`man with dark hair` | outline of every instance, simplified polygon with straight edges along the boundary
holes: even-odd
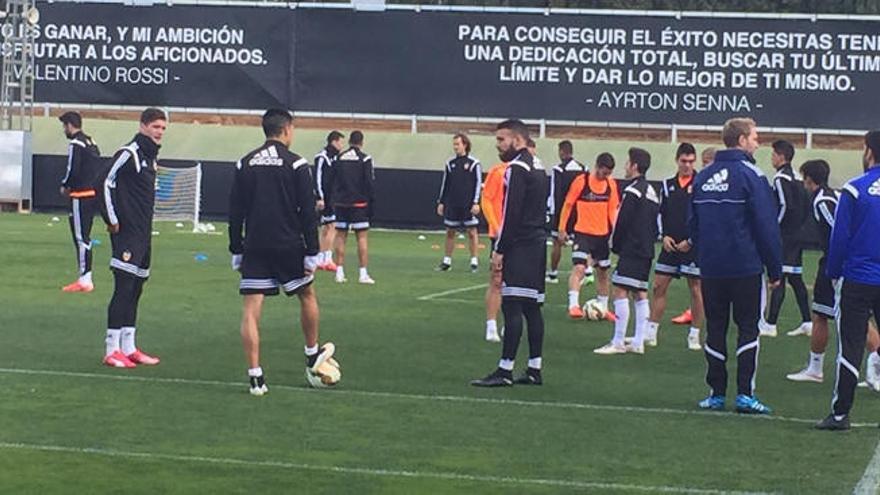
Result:
[[[666,308],[668,288],[673,278],[685,277],[690,291],[691,301],[691,308],[687,310],[691,325],[687,340],[688,349],[698,351],[702,349],[699,334],[703,319],[703,304],[700,283],[700,272],[695,259],[695,253],[687,243],[690,236],[688,228],[688,218],[693,191],[693,182],[695,177],[696,149],[689,143],[681,143],[676,151],[677,175],[662,182],[660,214],[661,223],[662,249],[654,268],[653,296],[651,312],[646,339],[648,345],[655,346],[661,318]]]
[[[502,272],[502,309],[505,320],[502,355],[496,370],[485,377],[471,382],[475,386],[491,387],[510,386],[514,384],[541,385],[542,352],[544,332],[544,323],[541,307],[545,299],[544,282],[546,263],[546,210],[547,178],[544,170],[535,167],[532,155],[526,149],[529,136],[528,128],[519,120],[508,120],[497,125],[496,144],[501,160],[508,163],[503,216],[492,257],[492,270]],[[526,373],[514,381],[512,371],[523,329],[523,318],[528,324],[529,358]]]
[[[876,319],[880,313],[880,233],[880,129],[866,133],[863,160],[865,173],[861,176],[851,180],[844,186],[840,196],[828,249],[826,274],[832,279],[843,279],[840,296],[839,347],[837,362],[837,379],[833,397],[831,414],[815,426],[819,429],[832,430],[845,430],[850,428],[849,416],[853,403],[865,346],[867,324],[871,313]],[[880,373],[880,357],[876,352],[870,354],[868,361],[869,375]]]
[[[630,352],[643,355],[650,309],[647,290],[654,253],[654,243],[657,237],[657,221],[660,205],[660,198],[645,176],[651,164],[651,156],[646,150],[634,147],[629,149],[625,171],[627,179],[631,181],[624,191],[611,240],[611,250],[619,256],[618,264],[611,278],[614,288],[614,335],[609,343],[593,351],[598,354],[610,355]],[[629,345],[625,347],[625,338],[630,315],[629,298],[631,294],[634,300],[635,308],[634,337]]]
[[[477,256],[478,242],[477,226],[479,222],[475,215],[479,214],[480,210],[479,204],[482,181],[481,164],[477,159],[470,155],[471,147],[470,139],[464,133],[458,133],[453,138],[452,144],[455,156],[446,162],[437,205],[437,214],[443,218],[446,229],[446,236],[444,256],[436,271],[448,271],[451,267],[456,234],[459,229],[463,229],[467,232],[471,257],[470,266],[472,273],[478,270],[478,260]]]
[[[572,261],[573,269],[569,279],[569,290],[568,315],[575,320],[586,316],[578,301],[581,284],[586,274],[586,266],[590,264],[597,269],[597,296],[595,302],[606,318],[613,321],[613,315],[608,312],[608,302],[610,289],[608,272],[611,265],[609,246],[611,232],[615,223],[620,199],[617,184],[612,175],[615,164],[613,156],[609,153],[602,153],[597,156],[594,172],[586,171],[574,179],[570,186],[560,213],[558,225],[559,238],[564,242],[568,239],[568,230],[573,231]]]
[[[793,381],[822,383],[824,375],[823,370],[825,350],[827,346],[829,331],[828,319],[835,319],[838,309],[837,295],[833,282],[826,274],[826,267],[828,244],[832,230],[835,224],[835,213],[840,195],[828,185],[830,166],[825,160],[809,160],[800,167],[804,185],[811,196],[812,213],[818,225],[820,234],[819,239],[822,251],[814,284],[812,310],[812,332],[810,336],[810,352],[807,366],[801,371],[787,375],[788,379]],[[870,353],[880,347],[880,339],[875,328],[869,324],[867,349]],[[870,373],[874,368],[869,365],[867,382],[873,387],[878,386],[877,379]],[[869,362],[876,358],[869,358]]]
[[[293,141],[293,120],[288,110],[270,109],[263,114],[262,123],[266,142],[237,162],[230,198],[229,231],[229,249],[232,254],[232,268],[241,272],[240,293],[243,297],[241,336],[247,363],[251,395],[263,396],[268,390],[260,361],[260,344],[259,325],[265,296],[276,296],[282,288],[288,296],[297,295],[300,300],[302,329],[305,341],[306,369],[307,381],[335,351],[333,344],[318,345],[318,326],[319,312],[317,298],[312,284],[318,260],[318,237],[314,186],[307,160],[291,152],[289,148]],[[241,231],[246,224],[244,238]]]
[[[155,108],[148,108],[141,113],[139,131],[132,141],[119,149],[113,157],[112,164],[103,183],[104,209],[112,246],[112,256],[110,266],[114,276],[114,290],[108,309],[108,327],[106,335],[104,364],[111,367],[134,368],[137,364],[154,365],[160,363],[158,358],[147,354],[138,349],[135,342],[137,312],[144,285],[150,274],[152,225],[155,197],[157,158],[160,145],[167,126],[165,111]]]
[[[731,311],[738,328],[737,351],[737,387],[736,410],[741,413],[769,414],[772,410],[757,399],[754,394],[759,348],[758,323],[760,312],[762,273],[765,266],[772,287],[778,286],[781,275],[781,243],[778,224],[773,213],[773,193],[762,171],[754,165],[753,153],[759,147],[757,128],[753,119],[736,118],[726,121],[721,135],[728,148],[717,153],[714,162],[699,173],[695,181],[689,229],[691,245],[697,252],[697,264],[700,268],[702,291],[706,317],[707,333],[704,349],[708,367],[706,380],[711,389],[710,396],[698,404],[701,409],[723,410],[726,405],[727,373],[727,333]]]
[[[807,290],[803,280],[801,233],[806,216],[807,206],[806,190],[800,177],[792,168],[791,162],[795,152],[793,145],[787,141],[777,140],[772,145],[771,162],[776,172],[773,181],[773,186],[777,199],[777,217],[782,237],[784,283],[770,294],[770,303],[766,323],[761,325],[761,336],[774,337],[778,334],[776,326],[785,296],[785,282],[792,286],[801,315],[801,325],[786,334],[790,336],[805,335],[809,336],[812,330],[812,325]]]
[[[550,268],[547,273],[547,282],[558,283],[558,268],[561,258],[562,251],[565,241],[560,239],[558,228],[559,220],[566,195],[573,181],[580,175],[589,170],[588,168],[573,158],[573,146],[571,141],[565,140],[558,143],[558,155],[561,162],[553,167],[548,198],[548,208],[551,214],[550,227],[550,234],[553,240],[550,262]]]
[[[316,207],[320,215],[320,222],[322,226],[320,237],[320,249],[317,269],[335,272],[337,267],[333,261],[332,251],[335,234],[335,224],[336,218],[333,210],[331,194],[333,181],[333,162],[344,146],[344,136],[341,132],[334,130],[329,133],[326,140],[326,145],[315,157],[315,189],[317,197]]]
[[[92,276],[92,246],[90,236],[94,215],[100,211],[100,205],[96,199],[95,182],[100,171],[100,152],[93,139],[82,131],[82,119],[79,113],[70,111],[65,113],[59,117],[65,135],[69,140],[66,174],[61,183],[60,193],[70,198],[69,223],[77,256],[77,264],[79,276],[76,281],[63,287],[63,292],[91,292],[94,288]]]
[[[371,285],[376,283],[367,272],[368,254],[368,232],[375,202],[373,185],[374,175],[372,158],[362,151],[364,136],[361,131],[356,130],[351,133],[349,139],[349,148],[338,155],[334,164],[334,177],[332,195],[333,206],[336,213],[336,229],[335,248],[337,264],[335,280],[338,284],[347,282],[344,272],[345,247],[349,229],[355,230],[359,263],[359,283]]]

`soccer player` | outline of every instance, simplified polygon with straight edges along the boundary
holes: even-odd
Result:
[[[504,193],[504,179],[508,164],[501,162],[492,167],[487,174],[481,199],[481,208],[488,226],[491,249],[490,252],[494,252],[495,243],[502,221]],[[501,272],[489,269],[489,285],[485,294],[486,317],[486,341],[497,342],[501,341],[497,324],[497,315],[501,307],[501,292],[502,276]]]
[[[754,164],[753,154],[759,145],[756,123],[750,118],[732,118],[723,125],[722,138],[727,148],[718,152],[713,163],[698,174],[695,181],[690,220],[691,246],[697,251],[697,263],[701,271],[701,285],[706,317],[707,333],[704,349],[708,368],[706,380],[711,389],[710,396],[698,404],[701,409],[724,410],[726,403],[727,377],[727,331],[731,314],[738,327],[737,351],[737,387],[736,410],[742,413],[769,414],[772,410],[754,396],[759,347],[758,325],[763,266],[767,271],[772,289],[779,285],[781,274],[781,244],[779,228],[773,209],[773,194],[765,175]]]
[[[880,129],[866,133],[863,160],[865,171],[864,175],[851,180],[844,186],[840,196],[828,249],[826,274],[832,279],[843,279],[840,297],[839,346],[837,362],[837,379],[833,397],[831,414],[815,426],[819,429],[832,430],[849,430],[849,416],[853,403],[865,346],[867,323],[872,312],[876,319],[880,313],[880,251],[877,247],[880,242],[880,231],[877,227],[880,223]],[[870,353],[867,366],[876,374],[880,365],[880,356],[876,353]]]
[[[766,324],[761,325],[761,336],[773,337],[777,335],[776,323],[785,297],[785,282],[792,286],[801,315],[801,325],[786,334],[790,336],[805,335],[809,336],[812,330],[812,325],[807,290],[803,280],[801,233],[807,210],[806,190],[800,176],[793,171],[791,163],[795,152],[793,145],[787,141],[778,140],[772,143],[771,163],[776,171],[773,181],[773,185],[777,200],[778,220],[782,237],[783,259],[783,285],[771,292]]]
[[[551,230],[550,234],[553,240],[549,269],[546,276],[547,282],[558,283],[558,267],[561,259],[562,249],[565,242],[560,240],[558,228],[559,220],[566,195],[573,181],[581,174],[588,171],[588,168],[573,158],[573,146],[571,141],[565,140],[558,143],[558,155],[561,162],[553,167],[548,202],[551,215]]]
[[[458,132],[453,138],[452,144],[455,156],[446,162],[437,205],[437,214],[443,218],[446,228],[445,255],[436,271],[447,271],[451,269],[452,257],[457,229],[465,229],[469,240],[470,260],[470,270],[475,273],[478,268],[478,260],[477,256],[478,242],[477,226],[479,222],[476,216],[480,211],[479,203],[482,177],[480,161],[470,155],[471,142],[467,135]]]
[[[489,387],[510,386],[514,384],[541,385],[542,352],[544,332],[544,322],[541,309],[545,296],[544,292],[546,261],[546,217],[547,177],[545,171],[534,166],[533,158],[526,148],[529,135],[527,126],[519,120],[508,120],[497,125],[496,144],[501,160],[509,164],[505,175],[506,189],[504,203],[503,219],[498,233],[492,258],[492,270],[502,272],[502,309],[505,320],[502,354],[497,369],[485,377],[471,382],[475,386]],[[514,381],[512,372],[523,328],[523,318],[528,324],[529,359],[526,373]]]
[[[819,226],[822,255],[818,262],[818,268],[814,285],[812,309],[812,328],[809,358],[807,366],[801,371],[786,376],[790,381],[823,383],[823,373],[824,355],[827,345],[829,330],[828,319],[835,319],[838,308],[836,291],[833,283],[826,273],[826,263],[828,251],[828,242],[835,223],[835,213],[840,195],[827,184],[831,168],[825,160],[809,160],[800,167],[804,185],[811,196],[812,213]],[[880,338],[877,334],[877,329],[869,325],[867,349],[871,353],[880,346]],[[869,383],[874,387],[880,386],[869,372]],[[868,372],[873,369],[869,365]]]
[[[587,171],[573,180],[567,194],[560,214],[558,226],[559,237],[563,242],[567,241],[569,224],[573,213],[577,216],[573,226],[574,238],[572,257],[573,269],[569,279],[569,292],[568,313],[571,318],[579,319],[584,317],[584,312],[579,303],[580,287],[585,276],[588,260],[597,270],[597,301],[608,319],[614,319],[607,310],[610,286],[608,271],[611,265],[609,246],[611,232],[616,219],[620,198],[616,181],[611,176],[616,163],[610,153],[602,153],[597,156],[594,173]]]
[[[259,325],[265,296],[276,296],[281,288],[289,296],[297,295],[300,302],[302,331],[305,339],[306,373],[314,372],[332,353],[333,345],[318,346],[319,307],[312,283],[318,260],[318,239],[315,196],[308,161],[288,150],[293,141],[293,119],[287,110],[269,109],[262,116],[262,127],[267,141],[237,162],[230,198],[229,229],[229,249],[232,254],[232,268],[241,272],[240,293],[243,297],[241,336],[248,367],[251,395],[261,396],[268,392],[264,374],[260,364],[260,344]],[[246,233],[242,238],[242,229],[246,224]]]
[[[81,114],[72,111],[65,113],[59,117],[65,135],[69,140],[66,174],[62,180],[60,190],[61,194],[69,197],[70,201],[69,223],[76,252],[79,277],[76,281],[63,287],[63,292],[91,292],[94,288],[92,276],[92,248],[90,236],[94,216],[100,209],[94,184],[100,170],[100,150],[89,135],[83,132]]]
[[[318,269],[328,271],[336,271],[336,265],[333,261],[332,253],[333,243],[335,236],[335,224],[336,219],[333,209],[331,193],[333,186],[333,161],[344,146],[344,136],[341,132],[334,130],[329,133],[326,140],[327,144],[315,157],[315,188],[317,196],[317,208],[320,213],[321,232],[320,237],[320,250],[318,262]]]
[[[695,260],[695,253],[687,243],[690,236],[688,229],[688,219],[695,175],[696,150],[691,143],[681,143],[676,151],[677,175],[663,181],[660,211],[662,229],[662,249],[654,268],[653,297],[646,342],[650,345],[656,345],[660,321],[666,308],[668,289],[672,279],[682,276],[686,278],[691,298],[691,309],[687,310],[691,318],[691,325],[687,340],[688,349],[702,351],[699,334],[703,319],[703,306],[700,282],[700,272]]]
[[[625,188],[611,239],[611,250],[619,256],[617,267],[611,278],[614,288],[614,335],[609,343],[593,351],[598,354],[620,354],[628,352],[644,354],[644,340],[656,340],[656,335],[646,335],[650,309],[647,292],[651,268],[654,256],[654,243],[657,238],[657,222],[660,206],[660,197],[645,177],[651,163],[651,155],[645,150],[633,147],[629,149],[625,172],[630,184]],[[630,344],[625,346],[625,338],[630,315],[629,296],[633,296],[635,307],[635,335]]]
[[[160,359],[140,351],[136,345],[136,322],[139,301],[143,291],[143,287],[150,274],[152,223],[155,199],[157,156],[167,125],[165,112],[156,108],[147,108],[141,113],[139,131],[131,142],[120,148],[115,154],[103,185],[105,216],[110,234],[112,247],[110,266],[114,276],[114,291],[108,307],[108,327],[106,335],[104,364],[111,367],[132,368],[139,364],[148,365],[159,365]]]
[[[356,130],[351,133],[349,139],[349,148],[339,154],[334,164],[334,174],[333,187],[331,195],[336,215],[336,229],[335,248],[337,264],[335,280],[338,284],[347,282],[344,271],[345,247],[349,229],[354,230],[357,240],[357,247],[359,263],[359,284],[376,284],[367,272],[368,256],[368,233],[374,205],[374,175],[372,158],[362,151],[364,136],[362,132]]]
[[[687,308],[679,315],[671,319],[671,323],[679,325],[688,325],[693,323],[693,316],[691,308]],[[713,147],[706,147],[701,154],[701,168],[705,168],[713,162],[717,150]],[[762,299],[761,308],[765,306],[764,297],[765,299],[765,291],[762,289]]]

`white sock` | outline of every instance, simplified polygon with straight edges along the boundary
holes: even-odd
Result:
[[[452,264],[452,258],[449,256],[444,256],[442,262],[443,264],[450,265]]]
[[[810,356],[808,367],[808,372],[815,374],[823,374],[824,353],[815,353],[811,351]]]
[[[345,277],[344,268],[342,265],[338,265],[336,271],[337,278],[338,277],[343,278]]]
[[[322,251],[318,253],[317,258],[317,262],[318,266],[326,264],[326,252]]]
[[[500,359],[498,367],[507,371],[512,371],[514,367],[514,362],[513,360],[505,359]]]
[[[497,321],[493,319],[494,320],[487,320],[486,323],[486,333],[489,334],[493,334],[497,333]]]
[[[319,349],[319,347],[317,344],[311,347],[305,346],[304,347],[304,351],[306,356],[312,356],[318,353]]]
[[[690,326],[689,336],[694,337],[698,337],[700,332],[700,329],[692,326],[691,328]]]
[[[607,311],[609,297],[607,296],[597,295],[596,299],[603,308]]]
[[[558,270],[548,270],[547,273],[548,275],[553,276],[558,276]]]
[[[115,352],[120,350],[120,338],[122,330],[120,329],[107,329],[105,340],[105,356],[112,354]]]
[[[471,257],[470,262],[471,265],[473,266],[477,266],[478,264],[478,258],[476,257]]]
[[[79,281],[81,284],[88,285],[93,285],[92,274],[91,270],[88,272],[79,277]]]
[[[593,275],[594,271],[592,266],[587,266],[585,269],[585,275],[588,276],[589,276]]]
[[[616,318],[614,325],[614,336],[611,343],[617,346],[623,346],[628,324],[630,311],[628,298],[614,300],[614,307]]]
[[[324,263],[330,263],[333,261],[332,254],[332,250],[328,250],[324,252]]]
[[[579,305],[579,291],[574,290],[570,290],[568,293],[569,303],[568,302],[569,308],[580,306]]]
[[[538,357],[534,358],[530,358],[528,361],[528,367],[534,369],[540,370],[542,365],[542,357]]]
[[[124,354],[129,355],[133,353],[137,350],[135,342],[136,327],[123,327],[121,330],[121,349]]]
[[[811,321],[807,322],[802,322],[802,327],[811,331],[812,331],[812,326],[813,326]]]
[[[646,332],[646,338],[655,339],[658,333],[659,329],[659,323],[650,321],[647,321]]]
[[[368,278],[369,276],[367,271],[367,267],[360,267],[359,272],[360,279],[361,278]]]
[[[248,369],[248,376],[251,377],[259,377],[263,375],[263,371],[261,367],[257,365],[257,367]]]
[[[645,334],[647,327],[650,310],[650,302],[646,299],[645,299],[635,301],[635,323],[634,321],[635,332],[633,344],[636,347],[640,347],[644,344]]]

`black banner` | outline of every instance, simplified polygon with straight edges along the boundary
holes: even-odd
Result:
[[[260,108],[289,104],[290,56],[293,44],[293,13],[287,8],[164,6],[141,7],[109,4],[69,3],[37,4],[42,17],[37,30],[35,53],[37,60],[35,98],[39,102],[126,105],[154,105],[189,107]]]
[[[529,118],[555,120],[717,125],[733,115],[752,115],[761,125],[803,128],[856,129],[876,127],[880,104],[875,88],[880,87],[880,22],[869,20],[671,16],[388,11],[364,12],[333,8],[163,6],[136,7],[114,4],[42,3],[38,43],[37,100],[51,102],[259,109],[279,104],[299,111]]]
[[[880,23],[873,21],[811,21],[807,19],[704,18],[603,15],[564,15],[388,12],[371,14],[333,11],[311,11],[297,20],[297,108],[307,110],[537,118],[586,121],[718,125],[733,115],[751,115],[762,125],[798,127],[855,129],[876,126],[880,103],[874,92],[880,83]],[[332,53],[334,64],[322,64],[320,54]]]

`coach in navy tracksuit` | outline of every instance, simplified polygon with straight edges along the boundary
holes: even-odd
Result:
[[[832,414],[816,425],[817,429],[844,430],[849,428],[849,413],[852,406],[866,340],[866,329],[870,314],[880,315],[880,222],[880,129],[866,133],[864,161],[865,174],[850,181],[843,187],[837,209],[828,252],[826,270],[828,276],[833,279],[843,278],[840,301],[839,340],[840,344],[837,365],[837,378],[832,405]],[[869,366],[877,366],[875,358],[869,360]]]
[[[743,413],[766,414],[772,411],[754,397],[755,379],[759,347],[759,325],[762,273],[765,266],[772,286],[779,285],[782,258],[780,230],[776,220],[772,190],[764,174],[755,166],[752,154],[758,146],[756,125],[752,119],[737,118],[726,121],[722,133],[723,140],[728,149],[717,152],[713,164],[703,169],[695,179],[690,221],[691,243],[696,250],[702,277],[702,293],[704,300],[707,328],[705,351],[708,367],[706,379],[712,394],[699,404],[702,409],[724,410],[727,384],[726,362],[728,358],[726,338],[731,309],[739,330],[737,344],[737,387],[736,410]]]

